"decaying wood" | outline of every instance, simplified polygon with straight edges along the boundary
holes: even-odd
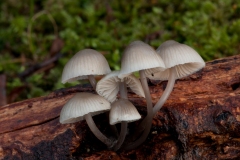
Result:
[[[62,107],[76,92],[94,92],[89,85],[73,87],[56,91],[47,96],[28,100],[4,106],[0,108],[0,159],[22,159],[26,160],[41,159],[45,160],[62,159],[80,159],[84,158],[88,160],[103,159],[185,159],[189,160],[194,159],[239,159],[240,155],[240,55],[235,56],[208,62],[206,67],[195,74],[183,79],[177,80],[175,87],[169,98],[164,106],[158,114],[154,117],[152,129],[145,143],[136,149],[128,151],[121,150],[116,153],[108,150],[90,131],[85,122],[63,125],[59,123],[59,114]],[[149,84],[153,101],[155,104],[166,86],[167,82],[150,81]],[[109,129],[107,117],[104,115],[99,115],[94,118],[98,126],[105,134],[109,136],[113,135]],[[146,115],[145,100],[129,92],[130,100],[135,104],[142,115]],[[135,123],[130,125],[130,133],[134,131]]]

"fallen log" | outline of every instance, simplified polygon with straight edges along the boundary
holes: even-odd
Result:
[[[166,103],[154,118],[152,128],[147,140],[141,146],[134,150],[127,151],[121,150],[117,152],[109,151],[90,131],[85,122],[80,122],[73,124],[59,124],[59,114],[64,104],[77,92],[94,92],[89,85],[80,85],[69,88],[57,90],[47,96],[27,100],[7,105],[0,108],[0,159],[21,159],[28,160],[40,159],[44,160],[63,159],[85,159],[89,160],[102,159],[186,159],[238,159],[240,156],[240,55],[216,60],[207,63],[206,67],[202,70],[186,78],[177,80],[174,89]],[[149,81],[151,95],[154,103],[156,103],[166,86],[167,81]],[[135,95],[129,90],[129,98],[138,109],[143,116],[146,115],[145,100]],[[109,136],[113,135],[109,129],[107,117],[103,114],[94,118],[100,130]],[[135,129],[136,123],[131,123],[129,132],[131,133]]]

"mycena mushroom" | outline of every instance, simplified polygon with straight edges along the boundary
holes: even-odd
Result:
[[[162,95],[160,99],[155,105],[153,109],[153,114],[155,115],[161,108],[165,102],[168,98],[172,90],[176,79],[182,78],[189,75],[194,73],[205,67],[205,63],[199,54],[192,48],[184,44],[181,44],[173,40],[168,40],[160,45],[158,49],[157,48],[157,53],[161,56],[164,62],[167,69],[165,71],[161,71],[156,73],[154,73],[147,75],[148,78],[158,80],[168,80],[168,82],[167,86]]]
[[[104,56],[100,53],[92,49],[84,49],[75,54],[72,58],[68,61],[63,70],[62,77],[62,83],[70,82],[78,80],[87,79],[88,79],[94,89],[96,88],[96,81],[94,75],[104,75],[110,73],[111,71],[107,61]]]
[[[109,116],[110,124],[113,125],[119,123],[121,123],[121,131],[119,135],[119,137],[116,143],[113,148],[115,151],[119,149],[123,143],[124,142],[127,131],[127,126],[129,122],[132,122],[140,119],[141,117],[134,105],[128,100],[123,98],[120,98],[111,105],[110,115]]]
[[[129,101],[128,102],[127,91],[126,85],[127,86],[135,93],[145,98],[144,94],[140,81],[135,76],[131,75],[129,75],[121,79],[119,77],[118,79],[119,71],[113,71],[101,79],[97,84],[96,90],[98,94],[104,97],[109,101],[112,103],[110,113],[110,118],[109,116],[110,123],[112,126],[117,123],[121,123],[121,129],[117,142],[113,147],[115,151],[119,149],[123,143],[126,135],[127,133],[127,123],[140,119],[141,117],[134,105]],[[116,100],[117,99],[117,95],[120,90],[120,99]]]
[[[161,97],[155,105],[153,109],[153,114],[155,115],[161,108],[168,98],[170,94],[173,89],[175,82],[176,79],[182,78],[189,75],[194,73],[201,69],[205,66],[205,63],[198,53],[193,49],[185,44],[181,44],[173,40],[168,40],[160,45],[157,50],[157,52],[162,58],[165,64],[167,70],[153,73],[149,73],[148,72],[147,77],[154,80],[168,80],[168,84]],[[146,121],[148,119],[144,119],[142,123],[140,125]],[[136,134],[137,137],[140,134],[139,131]]]
[[[80,92],[82,93],[78,93],[67,102],[63,107],[60,114],[60,123],[64,124],[68,123],[72,123],[84,120],[86,120],[87,123],[90,129],[97,138],[108,146],[108,148],[112,148],[114,144],[114,142],[106,137],[97,127],[92,118],[92,116],[105,112],[110,110],[110,103],[102,97],[101,96],[90,93]]]
[[[120,90],[121,98],[126,97],[128,97],[127,96],[125,91],[121,92],[121,90],[126,90],[126,86],[128,86],[133,92],[142,97],[145,97],[144,92],[141,85],[140,81],[135,76],[131,75],[131,74],[121,79],[118,76],[120,72],[121,71],[112,71],[112,72],[106,75],[99,81],[98,82],[96,88],[96,92],[100,95],[107,99],[109,102],[113,103],[116,99],[119,92]],[[123,92],[126,95],[122,95]]]
[[[165,67],[164,63],[161,58],[152,47],[145,43],[140,41],[134,41],[126,48],[123,54],[121,61],[121,69],[119,74],[119,78],[125,77],[126,76],[134,72],[135,72],[139,71],[140,75],[141,83],[143,88],[147,103],[147,112],[146,121],[143,125],[143,126],[147,126],[144,131],[141,137],[136,141],[127,147],[129,149],[134,148],[139,145],[143,142],[145,141],[150,130],[153,116],[153,112],[152,101],[149,90],[146,78],[145,73],[154,73],[160,71],[164,71]]]

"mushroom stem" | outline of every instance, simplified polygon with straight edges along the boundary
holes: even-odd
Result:
[[[128,99],[127,96],[127,88],[125,82],[119,82],[120,93],[120,97],[124,99]]]
[[[111,129],[113,133],[117,140],[117,137],[119,137],[119,135],[117,127],[114,125],[110,125],[110,129]],[[107,116],[109,115],[109,112],[105,112],[108,113]]]
[[[153,114],[152,101],[148,85],[147,81],[146,76],[143,70],[140,70],[140,76],[141,82],[144,92],[146,98],[147,106],[147,115],[140,125],[140,129],[143,130],[145,125],[145,129],[142,134],[141,137],[131,144],[125,147],[126,150],[134,149],[135,148],[142,144],[146,139],[150,131],[152,123]]]
[[[95,91],[96,89],[96,80],[94,76],[92,75],[88,75],[88,79],[90,83],[94,89]]]
[[[119,136],[116,144],[113,148],[114,151],[116,151],[120,148],[124,141],[126,136],[128,123],[124,121],[122,122],[121,123],[121,129],[120,136]]]
[[[166,88],[163,93],[161,97],[155,105],[153,109],[153,115],[155,115],[161,108],[168,98],[173,89],[175,82],[176,76],[177,72],[176,74],[176,70],[173,66],[173,68],[170,68],[169,71],[169,77],[168,82]]]
[[[121,129],[120,134],[119,136],[116,144],[113,148],[114,151],[116,151],[120,148],[124,141],[127,133],[127,122],[122,121],[121,124]],[[127,88],[125,82],[121,82],[119,83],[120,91],[120,97],[124,99],[128,99],[127,94]]]
[[[174,83],[175,85],[176,69],[174,68],[170,68],[169,71],[169,78],[166,88],[163,93],[161,97],[155,105],[153,109],[153,118],[156,114],[161,108],[168,98],[170,94],[173,89]],[[135,131],[134,135],[135,136],[131,138],[135,138],[137,137],[142,133],[146,126],[147,121],[147,117],[145,117],[139,125],[139,126],[138,130]]]
[[[91,114],[89,113],[84,116],[89,127],[92,132],[97,138],[108,146],[108,148],[112,148],[113,142],[104,135],[102,133],[97,127],[95,123],[92,118]]]

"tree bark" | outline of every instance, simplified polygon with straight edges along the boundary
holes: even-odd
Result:
[[[89,160],[102,159],[183,159],[191,160],[214,159],[239,159],[240,155],[240,55],[235,56],[208,62],[204,69],[188,77],[177,80],[173,91],[161,110],[157,114],[154,118],[152,125],[151,132],[145,142],[141,146],[134,150],[127,151],[121,150],[117,152],[109,151],[106,146],[99,141],[90,131],[85,121],[72,124],[59,124],[59,114],[64,104],[77,92],[94,92],[89,85],[80,85],[69,88],[57,90],[47,96],[27,100],[4,106],[0,108],[0,159],[21,159],[28,160],[40,159],[44,160],[85,159]],[[149,81],[150,91],[154,104],[156,103],[166,86],[167,81]],[[110,138],[113,135],[108,124],[108,120],[104,114],[95,117],[94,119],[101,131]],[[137,108],[144,118],[146,114],[146,101],[129,91],[129,99]],[[129,131],[130,135],[134,130],[137,123],[131,123]]]

